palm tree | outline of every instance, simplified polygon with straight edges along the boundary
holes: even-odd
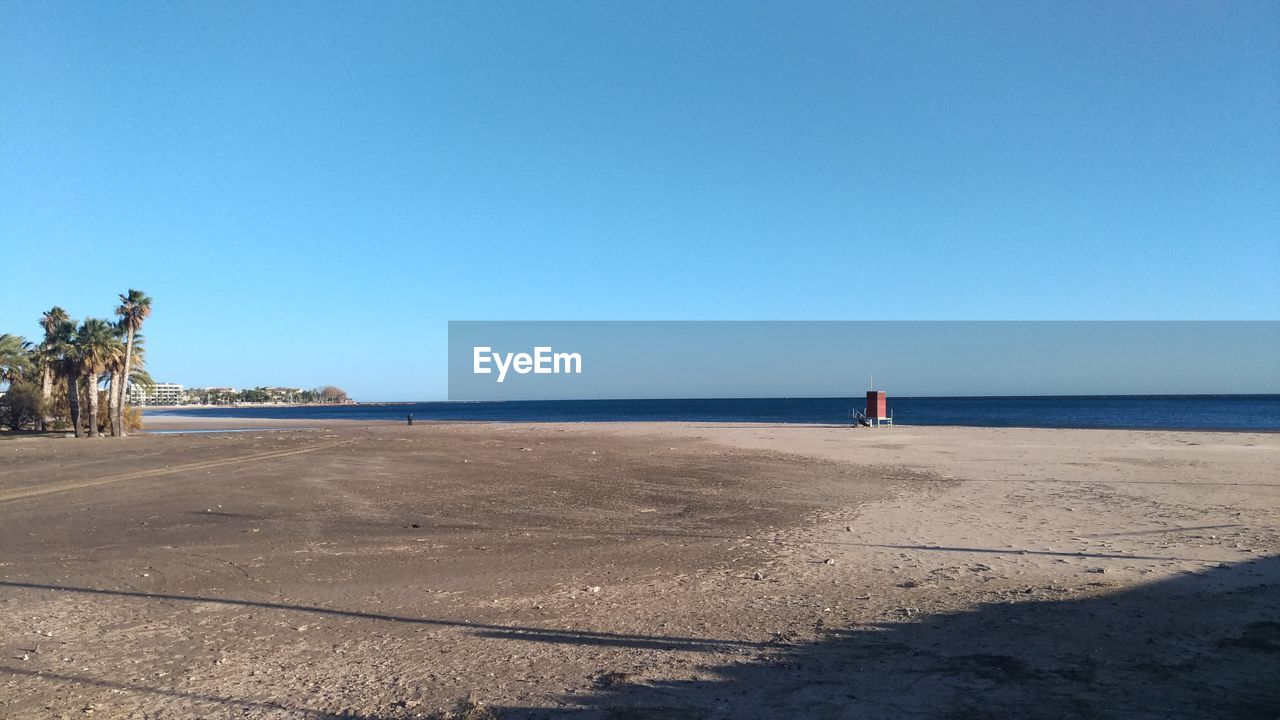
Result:
[[[119,342],[115,336],[111,324],[106,321],[94,318],[88,318],[81,325],[76,333],[74,342],[75,356],[84,379],[89,405],[89,438],[98,436],[98,412],[99,408],[98,387],[98,380],[109,364]]]
[[[0,335],[0,383],[8,382],[12,384],[25,376],[30,364],[30,344],[21,337],[5,333]]]
[[[50,414],[52,392],[55,373],[61,360],[62,350],[57,342],[60,328],[64,330],[66,325],[71,322],[68,313],[60,307],[56,306],[41,315],[40,324],[44,331],[44,338],[36,351],[36,358],[41,370],[41,395],[44,411],[41,420],[41,430],[47,430],[53,419]]]
[[[108,381],[107,389],[108,409],[108,420],[112,437],[118,437],[122,430],[123,423],[118,421],[117,407],[122,394],[117,391],[121,389],[123,374],[125,344],[119,340],[123,330],[118,324],[113,327],[114,335],[117,341],[113,345],[113,351],[107,365]]]
[[[51,369],[54,376],[65,384],[70,420],[76,437],[82,437],[82,428],[78,387],[78,381],[81,374],[76,345],[76,327],[74,321],[65,317],[50,325],[50,329],[41,347],[41,356]]]
[[[126,334],[126,345],[124,357],[123,376],[125,380],[119,388],[113,388],[113,392],[118,393],[116,405],[116,416],[113,420],[114,427],[119,428],[119,435],[123,437],[125,433],[123,419],[123,408],[127,398],[124,387],[130,378],[133,357],[135,336],[139,331],[144,321],[150,314],[152,300],[141,291],[130,288],[126,294],[119,295],[121,303],[115,311]]]
[[[152,387],[154,382],[144,369],[145,339],[141,333],[135,335],[128,379],[125,375],[125,362],[126,344],[119,339],[125,332],[121,324],[116,324],[115,329],[117,341],[108,367],[109,379],[108,391],[109,417],[113,436],[122,436],[127,428],[122,405],[129,386]]]

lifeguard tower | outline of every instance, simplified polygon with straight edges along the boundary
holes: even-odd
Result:
[[[855,426],[870,427],[893,426],[893,416],[887,409],[887,395],[884,391],[870,390],[866,394],[866,405],[865,410],[853,409],[851,415]]]

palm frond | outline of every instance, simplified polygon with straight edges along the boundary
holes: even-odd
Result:
[[[131,369],[128,384],[148,389],[154,387],[156,384],[151,375],[144,369],[140,367],[135,367]]]
[[[0,335],[0,382],[13,382],[19,379],[29,368],[31,364],[31,344],[20,336],[5,333]]]

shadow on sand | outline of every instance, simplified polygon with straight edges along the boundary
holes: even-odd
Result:
[[[0,587],[45,590],[66,593],[111,596],[146,600],[220,604],[313,614],[342,618],[458,628],[469,630],[478,637],[564,644],[624,647],[638,649],[712,652],[741,647],[762,649],[766,644],[747,641],[694,637],[627,634],[479,623],[466,621],[367,612],[288,603],[227,598],[214,596],[156,593],[10,581],[0,581]]]
[[[503,717],[601,717],[609,720],[747,718],[1216,718],[1275,720],[1280,717],[1280,555],[1166,580],[1115,593],[1061,600],[992,602],[964,612],[924,616],[881,625],[829,631],[816,643],[792,646],[761,661],[708,668],[715,680],[630,682],[625,678],[607,678],[594,696],[565,699],[586,709],[570,712],[540,712],[530,708],[509,708]]]
[[[1031,600],[1018,590],[968,611],[909,617],[883,624],[828,630],[817,642],[787,646],[700,638],[625,635],[488,625],[239,600],[151,594],[10,582],[6,586],[138,598],[228,603],[375,620],[464,626],[482,636],[570,644],[713,652],[734,647],[756,650],[756,660],[705,667],[704,679],[671,681],[635,679],[603,669],[596,692],[563,698],[568,708],[495,707],[500,718],[602,718],[606,720],[693,720],[770,718],[857,719],[876,718],[1220,718],[1274,720],[1280,717],[1280,555],[1187,575],[1117,592],[1057,600]],[[288,709],[314,718],[340,717],[322,711],[221,697],[189,696],[194,699],[249,710]],[[120,685],[101,679],[65,676],[62,681],[167,695],[183,695],[171,690]],[[389,713],[352,716],[370,720],[405,716]],[[0,668],[0,674],[26,674],[13,668]]]

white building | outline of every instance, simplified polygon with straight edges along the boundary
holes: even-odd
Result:
[[[129,403],[136,405],[174,405],[183,404],[185,395],[183,385],[170,383],[157,383],[148,388],[133,384],[128,385]]]

